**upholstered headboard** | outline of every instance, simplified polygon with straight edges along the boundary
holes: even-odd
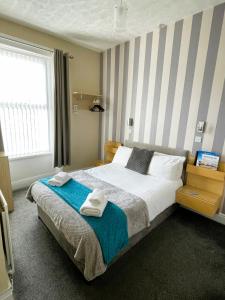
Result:
[[[188,156],[189,152],[186,150],[172,148],[161,146],[144,143],[135,142],[126,140],[124,144],[125,146],[133,148],[133,147],[137,147],[143,149],[151,150],[162,153],[170,155],[182,156],[186,157],[186,161],[184,163],[183,171],[182,175],[182,179],[185,184],[186,180],[186,168]]]

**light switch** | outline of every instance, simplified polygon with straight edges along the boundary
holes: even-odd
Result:
[[[73,113],[77,114],[78,112],[78,105],[74,104],[73,107]]]
[[[197,143],[201,143],[202,141],[202,137],[200,136],[195,136],[195,142]]]

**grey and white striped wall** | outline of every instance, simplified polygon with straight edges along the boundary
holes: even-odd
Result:
[[[102,114],[101,127],[101,140],[102,148],[106,140],[114,140],[123,141],[128,138],[134,141],[143,142],[185,149],[194,152],[199,149],[218,151],[225,157],[225,20],[224,12],[225,8],[225,3],[210,9],[196,14],[162,28],[135,38],[129,41],[107,50],[101,54],[101,84],[104,104],[107,110]],[[202,143],[195,143],[197,121],[207,121],[206,131],[202,136]],[[126,122],[130,117],[135,120],[131,132]]]

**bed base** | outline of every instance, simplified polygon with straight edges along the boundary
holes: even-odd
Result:
[[[39,218],[44,224],[54,237],[59,244],[67,254],[76,267],[82,272],[83,268],[82,264],[74,260],[74,255],[76,251],[76,250],[66,239],[62,233],[58,231],[50,217],[43,211],[41,207],[37,205],[38,215]],[[177,208],[177,204],[174,204],[168,208],[160,214],[151,222],[151,226],[143,230],[135,235],[131,238],[130,237],[129,242],[127,246],[116,256],[108,267],[115,263],[118,259],[122,256],[134,246],[142,239],[169,217],[175,210]]]

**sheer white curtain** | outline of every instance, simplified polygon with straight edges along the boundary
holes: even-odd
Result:
[[[40,55],[31,52],[0,44],[0,117],[5,153],[11,158],[35,155],[45,153],[51,152],[50,116],[50,77],[52,58],[48,56]]]

